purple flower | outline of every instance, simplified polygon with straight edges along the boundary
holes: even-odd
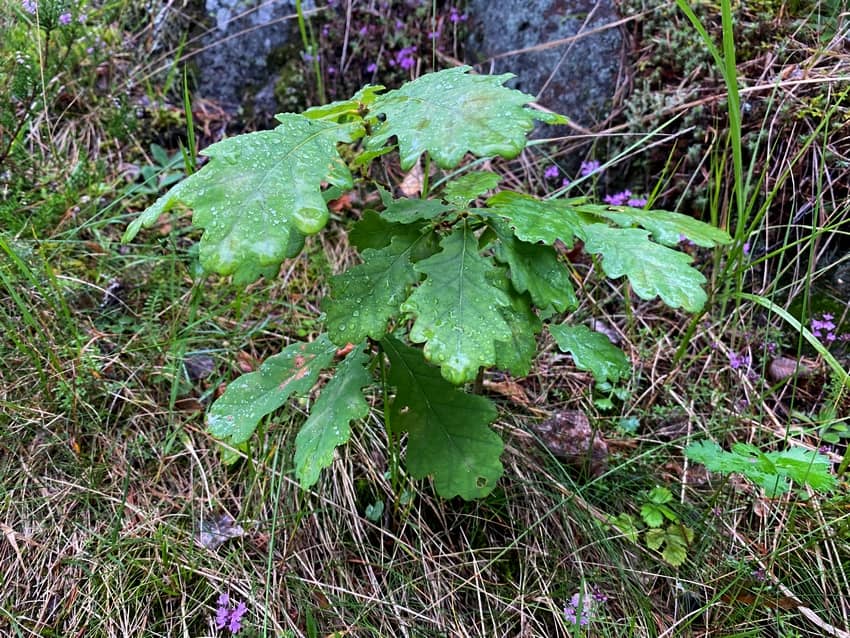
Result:
[[[67,26],[71,22],[72,18],[71,13],[65,12],[60,15],[58,19],[59,23],[63,26]]]
[[[823,313],[820,319],[812,318],[810,323],[811,331],[814,336],[819,338],[823,336],[822,332],[826,332],[826,339],[829,341],[834,341],[836,337],[834,331],[837,328],[833,321],[833,315],[829,313]]]
[[[744,255],[750,255],[751,245],[749,241],[748,241],[744,243],[742,247],[742,251]]]
[[[549,179],[556,179],[559,175],[559,170],[557,166],[551,164],[544,172],[544,178]]]
[[[451,7],[450,10],[449,20],[453,23],[457,24],[456,23],[467,20],[467,14],[460,14],[458,9],[455,7]]]
[[[626,190],[612,195],[606,195],[603,200],[607,204],[619,206],[624,204],[630,198],[632,194],[630,190]]]
[[[415,65],[415,60],[414,53],[416,50],[416,46],[411,47],[406,47],[397,52],[394,60],[400,65],[402,69],[407,70],[411,68]]]
[[[378,70],[378,66],[375,62],[371,62],[366,68],[367,73],[371,73],[370,74],[374,73]]]
[[[222,629],[227,625],[230,614],[229,603],[229,595],[225,593],[220,595],[218,602],[218,607],[216,613],[216,629]]]
[[[628,206],[636,208],[642,208],[646,206],[648,200],[644,197],[633,197],[626,202]]]
[[[230,602],[229,595],[225,593],[219,596],[215,622],[217,630],[223,629],[227,627],[231,634],[236,634],[241,628],[241,624],[242,618],[247,610],[247,605],[241,601],[234,607],[230,607]]]
[[[364,26],[360,28],[358,32],[361,37],[366,36],[368,33],[368,26]]]
[[[439,30],[435,30],[428,33],[428,38],[434,40],[438,39],[440,35],[440,31]]]
[[[580,168],[580,174],[582,177],[586,177],[592,174],[597,171],[600,167],[600,162],[595,160],[591,160],[582,162]]]
[[[32,15],[36,13],[37,6],[35,0],[22,0],[22,8],[28,13]]]
[[[327,71],[329,75],[333,75],[336,74],[336,68],[333,66],[329,66],[327,69]]]
[[[751,362],[751,357],[748,355],[738,355],[737,353],[730,351],[728,354],[731,369],[738,369],[743,367],[748,368]]]
[[[566,187],[570,185],[571,183],[571,182],[568,178],[564,178],[562,181],[562,187]]]
[[[587,626],[591,620],[595,617],[594,610],[594,606],[598,604],[603,604],[608,598],[600,592],[595,592],[591,597],[590,595],[582,596],[577,593],[572,596],[569,603],[565,606],[564,611],[565,619],[570,623],[574,625]]]
[[[247,610],[247,606],[243,602],[239,602],[236,608],[231,612],[230,617],[229,627],[228,627],[232,634],[237,633],[241,628],[241,620]]]

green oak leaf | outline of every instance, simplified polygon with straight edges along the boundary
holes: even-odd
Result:
[[[363,351],[364,344],[360,344],[348,354],[338,366],[311,409],[309,417],[300,430],[295,441],[295,475],[303,489],[307,489],[316,483],[322,470],[332,463],[335,448],[347,442],[351,435],[350,424],[352,420],[364,418],[369,413],[369,406],[361,390],[372,381],[366,368],[369,358]]]
[[[527,134],[534,128],[535,120],[549,120],[553,123],[564,122],[541,112],[523,107],[536,98],[501,85],[513,76],[509,74],[494,76],[469,74],[470,66],[462,66],[424,75],[378,97],[371,106],[371,112],[376,115],[383,114],[386,118],[366,144],[367,149],[381,148],[391,137],[397,137],[402,170],[407,171],[417,162],[422,153],[428,152],[440,168],[448,169],[457,166],[467,152],[479,157],[496,155],[507,158],[516,157],[525,147]]]
[[[508,296],[487,279],[494,268],[492,260],[479,255],[477,239],[467,224],[463,223],[440,242],[442,251],[414,265],[415,270],[426,275],[425,279],[402,305],[402,311],[411,313],[416,317],[410,332],[410,339],[417,343],[425,342],[424,352],[427,359],[439,365],[444,378],[456,384],[474,380],[481,366],[488,367],[496,364],[496,341],[510,341],[512,334],[499,309],[511,305]]]
[[[550,306],[559,312],[577,308],[578,304],[568,271],[552,247],[525,242],[516,238],[503,222],[494,220],[492,226],[501,242],[496,245],[495,256],[500,262],[508,264],[510,271],[510,277],[514,287],[519,292],[528,292],[537,308],[545,309]]]
[[[625,206],[612,206],[596,204],[585,204],[576,207],[577,212],[590,214],[608,219],[621,227],[628,227],[638,225],[650,231],[655,242],[669,246],[675,246],[685,238],[702,247],[711,247],[728,244],[733,240],[725,231],[683,214],[661,210],[647,210]]]
[[[464,208],[471,202],[488,191],[496,188],[501,179],[499,175],[489,171],[473,171],[464,174],[457,178],[448,182],[443,188],[443,199],[457,207]]]
[[[671,308],[681,307],[690,312],[700,311],[708,298],[702,287],[706,280],[704,276],[690,265],[693,258],[686,254],[655,243],[648,239],[649,231],[630,228],[612,228],[604,224],[592,224],[585,227],[586,239],[584,248],[589,254],[602,254],[602,269],[608,277],[617,278],[625,275],[629,280],[634,291],[640,298],[648,300],[658,296]]]
[[[249,439],[262,418],[284,404],[293,393],[301,394],[308,392],[316,382],[321,371],[332,363],[337,347],[323,334],[310,343],[294,343],[276,355],[270,357],[255,371],[243,375],[229,384],[223,395],[213,403],[207,416],[208,431],[214,436],[235,446]]]
[[[609,340],[606,336],[583,325],[570,326],[566,325],[551,325],[549,329],[560,350],[571,354],[575,364],[579,369],[591,372],[596,382],[601,383],[608,381],[615,383],[631,374],[631,367],[629,361],[624,353]]]
[[[412,238],[397,235],[393,237],[390,244],[378,250],[368,248],[361,254],[364,262],[331,279],[331,294],[323,302],[328,333],[332,341],[340,345],[360,342],[368,336],[378,341],[385,335],[388,321],[399,313],[400,306],[407,297],[409,288],[422,277],[414,268],[411,257],[422,236]]]
[[[352,188],[352,176],[337,152],[336,142],[351,140],[357,126],[310,120],[302,115],[286,114],[277,116],[282,124],[273,130],[244,134],[213,144],[201,153],[212,158],[202,169],[180,182],[160,198],[129,226],[123,238],[125,242],[131,240],[142,226],[152,226],[161,215],[180,203],[194,210],[193,223],[205,231],[200,241],[200,261],[205,270],[233,276],[236,282],[245,283],[276,270],[286,257],[292,230],[306,235],[313,234],[322,229],[328,220],[329,212],[322,193],[322,184],[326,183],[345,188]]]
[[[503,269],[498,269],[491,278],[494,284],[505,292],[510,300],[510,306],[499,307],[502,316],[511,330],[512,338],[508,341],[496,341],[496,361],[495,366],[500,369],[509,371],[514,376],[524,376],[529,373],[537,348],[536,334],[542,330],[542,322],[532,309],[528,295],[519,293],[511,285]]]
[[[387,204],[385,210],[381,212],[382,217],[391,222],[406,224],[422,220],[430,220],[452,209],[438,200],[430,199],[406,198],[396,199]]]
[[[445,381],[438,370],[424,361],[421,351],[410,347],[391,337],[386,337],[381,343],[390,363],[388,380],[397,390],[389,409],[391,425],[396,432],[408,432],[406,463],[411,475],[419,480],[431,474],[437,494],[445,498],[460,496],[467,500],[484,497],[492,491],[503,472],[500,456],[505,446],[499,436],[488,425],[497,417],[497,410],[491,402],[483,397],[464,393]]]
[[[323,105],[312,107],[303,112],[304,116],[311,119],[322,120],[340,121],[344,118],[362,119],[366,113],[366,107],[373,103],[378,94],[386,88],[380,85],[367,85],[358,91],[350,99],[338,101]]]
[[[531,196],[509,191],[502,191],[487,200],[487,209],[477,210],[480,214],[496,215],[507,219],[519,239],[530,243],[541,242],[551,246],[558,239],[569,249],[573,246],[573,238],[585,239],[584,228],[585,224],[573,208],[572,204],[564,200],[540,200]]]
[[[394,236],[403,235],[413,240],[421,233],[421,227],[416,224],[403,225],[391,222],[383,218],[381,214],[373,210],[368,209],[363,212],[363,217],[353,225],[348,235],[349,241],[361,252],[368,248],[375,249],[380,249],[388,246]]]

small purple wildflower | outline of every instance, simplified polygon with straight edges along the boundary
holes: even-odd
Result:
[[[428,33],[428,38],[434,40],[438,39],[440,35],[440,31],[439,30],[435,30]]]
[[[731,369],[748,368],[751,362],[751,357],[748,355],[739,355],[731,350],[728,354]]]
[[[580,166],[580,174],[582,177],[586,177],[598,171],[600,167],[600,162],[596,160],[592,160],[588,161],[583,161]]]
[[[837,337],[835,333],[836,326],[833,321],[833,315],[829,313],[823,313],[820,319],[812,318],[810,324],[811,331],[814,336],[819,338],[823,337],[830,342],[835,341]]]
[[[564,609],[565,620],[574,625],[587,626],[596,615],[594,607],[603,604],[607,601],[607,596],[597,589],[595,589],[592,595],[587,595],[583,596],[578,593],[574,594]]]
[[[365,25],[359,29],[358,34],[362,37],[367,35],[368,33],[368,26]]]
[[[222,629],[227,625],[230,614],[229,603],[229,595],[225,593],[220,595],[218,602],[218,607],[216,613],[216,629]]]
[[[327,69],[328,74],[331,75],[335,75],[337,70],[336,67],[332,66],[329,66]]]
[[[544,172],[544,178],[549,179],[556,179],[559,175],[559,168],[555,165],[550,165]]]
[[[564,178],[562,181],[562,187],[566,187],[570,185],[572,181],[567,178]]]
[[[302,59],[306,62],[311,62],[315,60],[318,61],[320,58],[319,54],[315,55],[315,56],[307,52],[302,52],[301,55]]]
[[[395,60],[404,70],[408,70],[414,66],[416,61],[413,53],[416,51],[416,46],[402,48],[397,54],[396,52]]]
[[[449,20],[453,23],[457,24],[458,22],[467,21],[467,14],[460,14],[458,9],[455,7],[451,7],[450,10]]]
[[[742,251],[744,255],[749,255],[751,250],[751,245],[749,241],[746,241],[742,247]]]
[[[626,190],[612,195],[606,195],[603,200],[607,204],[618,206],[622,205],[630,198],[632,194],[630,190]]]
[[[371,62],[366,68],[367,73],[371,73],[370,74],[374,73],[378,70],[378,66],[375,62]]]
[[[395,26],[396,30],[403,31],[405,25],[403,21],[399,19],[396,19],[395,24]]]
[[[220,630],[226,627],[232,634],[236,634],[241,628],[241,624],[242,618],[247,610],[247,606],[244,602],[240,602],[234,607],[230,607],[230,599],[228,594],[224,593],[219,596],[215,622],[216,628]]]
[[[59,25],[66,26],[72,21],[72,16],[70,12],[66,12],[61,14],[58,18]]]
[[[626,203],[628,206],[636,208],[642,208],[646,206],[648,200],[644,197],[634,197],[629,199]]]
[[[329,25],[324,25],[322,28],[321,33],[323,37],[328,37],[330,28]]]
[[[247,610],[247,606],[243,602],[239,602],[236,608],[231,612],[229,626],[228,627],[232,634],[237,633],[241,628],[241,620]]]
[[[32,15],[36,14],[37,5],[35,0],[22,0],[22,8],[28,13]]]

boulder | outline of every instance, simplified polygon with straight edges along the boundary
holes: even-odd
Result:
[[[215,101],[226,111],[234,116],[243,108],[256,115],[265,116],[273,115],[276,111],[274,93],[267,88],[277,75],[275,60],[281,58],[280,52],[290,46],[294,55],[301,49],[295,16],[295,9],[293,0],[205,0],[205,8],[210,24],[210,30],[202,37],[201,50],[195,58],[198,69],[198,95]],[[303,2],[302,7],[306,11],[315,5],[311,2]]]
[[[514,73],[517,77],[508,85],[538,97],[539,104],[565,115],[580,126],[591,127],[607,118],[616,89],[623,54],[624,38],[619,27],[606,27],[619,19],[614,2],[610,0],[502,0],[498,3],[487,0],[470,0],[467,10],[470,26],[466,55],[467,61],[485,73]]]

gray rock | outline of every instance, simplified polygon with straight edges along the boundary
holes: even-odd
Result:
[[[470,30],[466,55],[468,63],[481,64],[480,71],[487,73],[513,72],[517,77],[508,85],[538,97],[539,104],[565,115],[578,124],[589,128],[609,115],[611,101],[616,91],[624,39],[618,26],[588,35],[580,35],[619,20],[613,0],[499,0],[470,0],[468,7]],[[510,52],[544,45],[578,35],[574,40],[552,47],[499,57]]]
[[[271,60],[283,47],[298,40],[294,1],[288,0],[205,0],[205,9],[211,24],[210,31],[203,38],[197,60],[199,76],[198,92],[202,97],[215,100],[229,113],[236,114],[250,99],[249,107],[253,112],[267,116],[276,113],[273,91],[265,89],[277,70]],[[305,2],[301,4],[305,11],[313,8],[313,2]]]

